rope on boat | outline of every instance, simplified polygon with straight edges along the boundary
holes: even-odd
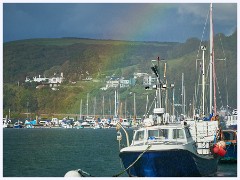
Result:
[[[121,175],[133,166],[142,156],[142,155],[150,149],[152,145],[150,143],[147,148],[138,156],[136,160],[125,169],[121,172],[111,177],[117,177]]]

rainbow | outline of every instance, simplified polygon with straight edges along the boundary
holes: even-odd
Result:
[[[135,41],[139,39],[139,37],[143,37],[147,35],[146,33],[148,32],[153,33],[155,31],[148,31],[155,28],[159,28],[159,23],[160,25],[161,21],[165,16],[167,8],[170,7],[170,4],[158,3],[145,3],[139,4],[139,3],[135,5],[134,4],[128,5],[128,8],[125,14],[121,14],[122,23],[115,24],[114,23],[112,28],[111,26],[111,30],[120,34],[119,39],[131,40]]]

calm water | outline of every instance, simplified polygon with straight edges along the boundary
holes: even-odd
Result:
[[[117,174],[123,170],[118,154],[119,154],[119,145],[116,139],[116,129],[43,129],[5,129],[3,131],[3,177],[63,177],[68,171],[76,169],[81,169],[96,177],[110,177]],[[217,176],[224,177],[237,177],[237,164],[220,164],[218,169]],[[132,135],[132,130],[128,130],[130,138]],[[127,176],[126,173],[120,176]]]

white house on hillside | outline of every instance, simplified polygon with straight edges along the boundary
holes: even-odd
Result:
[[[42,82],[46,81],[47,82],[49,78],[43,77],[42,78],[40,74],[37,78],[36,76],[32,78],[34,79],[32,80],[28,77],[26,77],[25,82]]]
[[[117,87],[122,88],[127,87],[135,85],[136,81],[134,78],[130,78],[129,80],[125,80],[124,77],[113,77],[109,78],[108,76],[109,80],[107,81],[106,82],[106,86],[99,89],[103,90],[107,90],[109,88],[119,88]]]
[[[63,74],[62,72],[60,76],[55,73],[54,74],[52,77],[50,77],[48,82],[51,88],[52,87],[56,87],[60,85],[63,81],[64,79]]]
[[[156,78],[151,76],[152,75],[147,75],[143,77],[143,85],[147,86],[155,84],[157,79]]]
[[[60,75],[57,75],[55,72],[54,75],[51,77],[50,78],[42,77],[39,75],[39,77],[33,77],[33,80],[32,80],[28,77],[26,77],[25,82],[34,82],[41,83],[42,81],[42,84],[37,86],[36,88],[40,88],[45,85],[49,84],[49,85],[54,91],[56,88],[57,87],[63,82],[64,79],[63,74],[62,72]]]
[[[120,81],[120,88],[127,87],[131,86],[130,85],[130,80],[124,80],[124,78],[121,78]]]
[[[146,73],[134,73],[133,75],[135,79],[139,78],[140,77],[148,76],[148,74]]]
[[[117,88],[119,86],[120,82],[119,83],[119,78],[112,77],[112,78],[109,79],[111,80],[106,81],[106,88]]]

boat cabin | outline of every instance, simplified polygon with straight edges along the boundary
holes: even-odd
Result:
[[[153,126],[144,128],[140,128],[140,129],[135,131],[133,139],[132,144],[133,145],[153,143],[168,143],[170,142],[178,144],[179,143],[187,143],[189,137],[192,141],[192,136],[191,136],[188,126],[178,125],[174,124],[176,125],[171,125]]]

